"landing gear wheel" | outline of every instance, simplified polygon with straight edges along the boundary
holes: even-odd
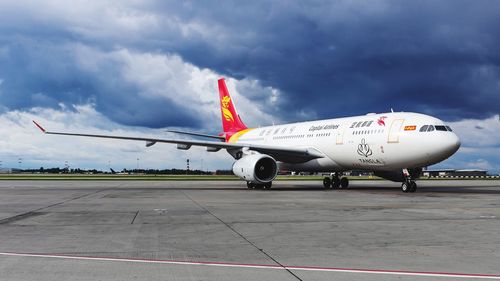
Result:
[[[255,188],[255,184],[249,181],[247,183],[247,188],[251,189]]]
[[[264,185],[262,184],[255,184],[255,189],[263,189],[264,187]]]
[[[409,183],[405,182],[403,182],[401,186],[401,190],[406,193],[407,192],[409,192],[410,188],[410,187]]]
[[[417,189],[417,185],[414,181],[410,181],[409,185],[410,189],[409,187],[409,192],[415,192]]]
[[[329,177],[325,177],[323,180],[323,185],[325,189],[327,189],[331,187],[331,179]]]
[[[401,185],[401,191],[406,192],[410,192],[411,188],[411,183],[409,182],[403,182]]]
[[[403,192],[415,192],[417,189],[417,183],[416,185],[415,181],[405,181],[407,182],[403,182],[401,188]]]
[[[269,189],[272,187],[272,182],[269,182],[264,184],[264,188]]]
[[[334,178],[332,181],[332,188],[336,189],[340,187],[341,186],[341,182],[338,178]]]
[[[349,185],[349,181],[348,178],[344,177],[343,176],[340,180],[340,187],[344,189],[347,189]]]

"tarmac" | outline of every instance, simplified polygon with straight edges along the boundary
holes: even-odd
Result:
[[[440,181],[419,181],[417,193],[402,193],[399,184],[385,181],[352,181],[349,190],[324,190],[320,181],[277,181],[271,190],[249,190],[244,182],[232,181],[0,181],[0,280],[469,280],[500,279],[500,180]]]

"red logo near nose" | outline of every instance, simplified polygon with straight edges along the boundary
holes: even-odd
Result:
[[[377,124],[381,126],[385,126],[385,122],[384,120],[388,117],[384,116],[382,116],[377,120]]]

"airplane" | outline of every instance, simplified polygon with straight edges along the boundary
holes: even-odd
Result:
[[[143,141],[149,147],[157,143],[168,143],[177,144],[178,149],[187,150],[194,146],[206,147],[207,151],[214,152],[224,149],[236,160],[232,167],[233,173],[246,182],[248,188],[270,188],[280,170],[293,171],[330,173],[330,176],[323,178],[323,188],[349,188],[349,178],[342,176],[344,171],[361,170],[371,171],[375,175],[392,181],[401,182],[401,191],[406,192],[415,192],[417,188],[415,181],[421,174],[422,168],[443,161],[455,153],[461,145],[460,139],[442,120],[428,115],[408,112],[370,113],[366,115],[277,125],[254,128],[248,128],[238,114],[223,77],[218,82],[223,133],[216,135],[211,135],[178,131],[170,131],[174,133],[207,138],[211,140],[152,138],[48,131],[33,120],[36,126],[45,134]]]

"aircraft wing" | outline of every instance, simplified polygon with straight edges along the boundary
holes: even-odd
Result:
[[[225,137],[221,136],[210,135],[206,134],[197,133],[180,131],[174,130],[166,130],[166,132],[174,133],[179,134],[194,136],[209,138],[218,139],[222,141],[225,141]]]
[[[217,151],[221,149],[232,150],[237,150],[245,148],[265,154],[270,155],[278,161],[290,163],[300,163],[319,158],[326,157],[320,152],[313,148],[294,148],[256,144],[242,143],[231,143],[216,141],[187,140],[183,139],[166,139],[123,136],[110,135],[90,134],[77,133],[57,132],[47,131],[36,122],[32,121],[44,134],[60,135],[73,136],[90,137],[139,141],[145,141],[148,147],[153,145],[156,143],[168,143],[177,144],[177,148],[186,150],[193,146],[198,146],[207,147],[207,151]]]

